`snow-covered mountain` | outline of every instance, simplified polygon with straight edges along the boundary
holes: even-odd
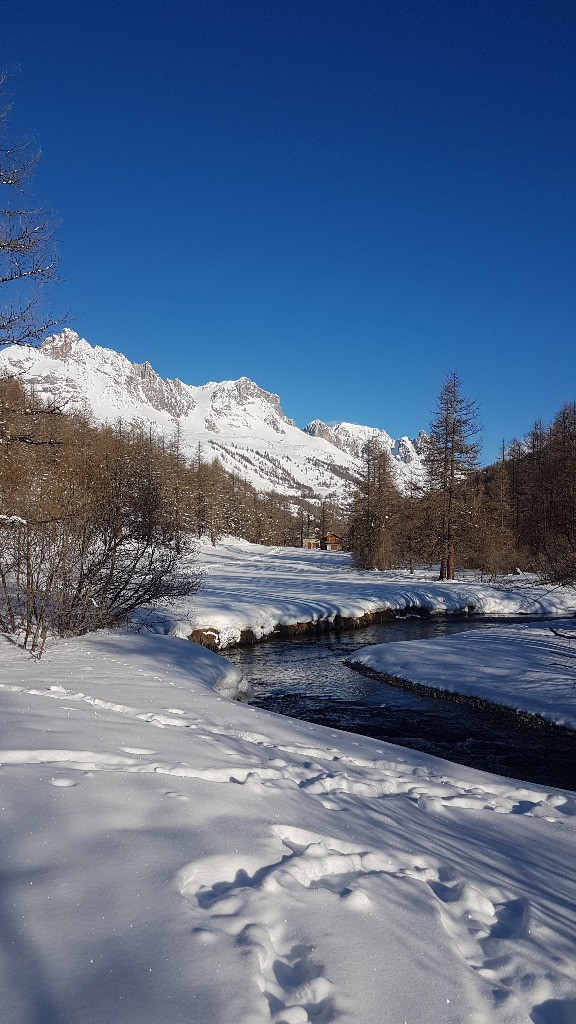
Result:
[[[305,432],[312,436],[321,437],[358,460],[362,458],[368,443],[376,441],[381,448],[389,451],[401,477],[406,477],[408,472],[421,472],[423,450],[427,435],[422,430],[414,441],[405,436],[395,442],[385,430],[349,423],[344,421],[331,426],[317,419],[304,428]],[[403,466],[408,468],[403,471]]]
[[[182,448],[191,456],[197,454],[199,445],[204,459],[218,458],[226,469],[236,472],[261,491],[275,490],[290,496],[346,498],[350,482],[360,475],[362,453],[367,442],[375,438],[391,453],[400,485],[422,472],[422,438],[393,440],[384,430],[342,422],[332,427],[316,419],[302,431],[282,411],[278,396],[263,390],[247,378],[195,386],[160,378],[148,363],[132,363],[120,353],[88,343],[69,328],[48,338],[38,348],[10,346],[0,351],[0,374],[14,374],[34,386],[36,393],[68,409],[91,412],[97,421],[125,421],[151,425],[156,432],[170,438],[179,429]]]

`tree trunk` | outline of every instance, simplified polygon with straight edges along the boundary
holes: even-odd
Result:
[[[453,541],[449,541],[448,546],[447,571],[447,575],[446,577],[449,581],[454,579],[454,547]]]

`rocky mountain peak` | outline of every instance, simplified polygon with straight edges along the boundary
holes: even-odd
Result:
[[[63,361],[78,355],[79,351],[91,348],[85,340],[80,338],[76,332],[69,328],[64,328],[61,332],[53,334],[45,339],[39,347],[38,351],[48,358],[58,359]]]
[[[315,419],[303,428],[305,433],[306,433],[313,437],[320,437],[333,444],[336,444],[331,428],[323,421],[319,419]]]
[[[196,386],[160,377],[148,362],[134,363],[112,349],[91,345],[69,327],[47,338],[39,348],[11,346],[0,350],[0,372],[15,373],[25,382],[33,383],[36,393],[69,409],[89,410],[98,422],[113,422],[119,419],[146,425],[157,434],[171,437],[178,423],[183,452],[194,458],[200,444],[206,459],[218,458],[224,467],[264,491],[274,490],[287,496],[334,497],[348,500],[351,482],[362,474],[362,453],[373,438],[390,451],[400,487],[422,469],[420,451],[426,436],[422,433],[413,443],[406,437],[395,443],[384,430],[345,422],[330,425],[315,419],[302,431],[283,413],[278,395],[264,390],[247,377]]]
[[[225,381],[215,385],[212,396],[211,403],[213,411],[222,416],[234,416],[238,422],[242,413],[258,416],[277,433],[285,433],[284,425],[295,427],[295,422],[283,413],[278,395],[265,391],[247,377],[243,377],[234,381]]]

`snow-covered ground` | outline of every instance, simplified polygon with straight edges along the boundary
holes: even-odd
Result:
[[[242,681],[221,657],[175,636],[115,632],[50,643],[40,663],[0,637],[0,791],[2,855],[0,978],[1,1020],[17,1024],[318,1024],[573,1024],[576,1019],[576,797],[570,793],[506,780],[405,749],[279,716],[230,700]],[[352,573],[341,556],[311,558],[244,547],[242,557],[230,558],[229,589],[225,590],[225,548],[202,556],[210,564],[205,589],[195,599],[196,622],[212,623],[222,594],[221,625],[264,625],[280,613],[297,622],[310,607],[322,615],[341,606],[349,589],[349,607],[379,599],[389,584],[392,602],[417,591],[439,601],[439,586],[423,579],[396,583]],[[447,585],[445,600],[502,600],[509,609],[522,598],[491,595],[490,588],[468,583]],[[525,668],[533,666],[533,647],[527,642]],[[537,608],[553,598],[534,593]],[[290,573],[299,563],[299,586]]]
[[[229,537],[214,547],[208,542],[201,544],[197,554],[198,563],[206,574],[205,583],[198,594],[159,611],[157,627],[187,638],[193,629],[210,628],[221,648],[238,642],[242,631],[249,628],[259,640],[275,631],[275,627],[307,622],[332,622],[337,615],[348,618],[359,618],[367,613],[388,609],[401,613],[408,609],[418,609],[435,614],[469,612],[500,616],[573,614],[576,609],[576,589],[539,586],[522,576],[508,577],[499,584],[479,582],[469,573],[460,580],[438,583],[435,570],[388,572],[359,572],[352,569],[350,554],[255,545]]]

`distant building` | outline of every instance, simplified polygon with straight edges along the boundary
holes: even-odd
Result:
[[[341,537],[331,532],[329,532],[320,539],[319,545],[322,550],[333,551],[342,551],[343,547],[343,542]]]
[[[317,536],[302,537],[302,547],[308,550],[312,550],[343,551],[343,541],[341,537],[329,531],[327,534],[321,537]]]

